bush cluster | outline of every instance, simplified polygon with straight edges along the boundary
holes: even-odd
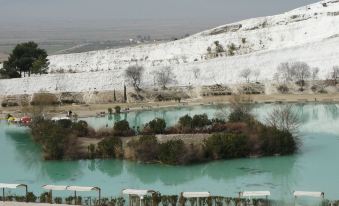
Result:
[[[146,162],[160,162],[166,164],[184,164],[189,163],[187,155],[188,153],[188,149],[185,144],[182,140],[169,140],[165,142],[160,143],[155,136],[141,136],[139,139],[128,142],[128,147],[132,149],[134,154],[132,158],[139,161]]]

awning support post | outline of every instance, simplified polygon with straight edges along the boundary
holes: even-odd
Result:
[[[75,190],[74,193],[74,197],[75,197],[74,201],[74,205],[78,204],[77,203],[77,195]]]
[[[99,191],[99,206],[101,203],[101,190],[100,187],[98,193]]]
[[[25,200],[26,198],[26,202],[28,202],[28,187],[29,186],[25,185],[25,190],[26,196]]]

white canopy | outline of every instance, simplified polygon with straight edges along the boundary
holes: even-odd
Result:
[[[182,193],[183,197],[188,198],[193,198],[206,197],[210,197],[210,193],[208,192],[184,192]]]
[[[5,189],[15,189],[19,187],[27,187],[27,185],[23,184],[12,184],[0,183],[0,188]]]
[[[313,197],[320,197],[320,198],[324,197],[324,193],[322,192],[317,192],[301,191],[296,191],[292,194],[296,197],[300,196]]]
[[[240,192],[240,196],[245,197],[251,197],[255,196],[253,197],[264,196],[269,196],[271,195],[270,191],[243,191],[245,192]]]
[[[67,187],[69,186],[57,185],[45,185],[41,187],[44,188],[42,189],[51,190],[60,191],[67,190]]]
[[[88,187],[76,186],[72,186],[56,185],[46,185],[42,186],[43,189],[50,190],[59,191],[57,190],[62,191],[64,190],[71,191],[87,192],[94,191],[100,191],[100,188],[96,187]]]
[[[123,192],[122,193],[126,195],[136,195],[140,197],[145,196],[149,193],[153,193],[156,191],[150,190],[146,190],[130,189],[125,189],[121,191]]]
[[[96,187],[90,187],[74,186],[68,186],[67,189],[69,191],[74,191],[85,192],[96,191],[100,191],[100,188]]]

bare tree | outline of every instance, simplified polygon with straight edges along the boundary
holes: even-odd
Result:
[[[245,79],[247,83],[248,83],[250,79],[249,79],[251,74],[251,70],[249,68],[241,70],[241,73],[240,71],[239,76]]]
[[[287,62],[284,62],[280,64],[279,65],[277,68],[277,77],[278,75],[280,80],[281,79],[286,83],[294,80],[293,79],[293,78],[295,74],[295,72],[291,66],[291,64]]]
[[[133,86],[136,91],[140,91],[141,90],[140,87],[141,82],[144,70],[145,69],[141,66],[135,65],[134,66],[130,66],[126,69],[125,74],[125,76],[128,82]]]
[[[337,84],[337,80],[339,75],[339,66],[333,66],[331,76],[333,81],[335,85]]]
[[[195,78],[196,79],[198,79],[200,75],[200,68],[195,67],[195,69],[194,67],[192,71]]]
[[[257,82],[259,77],[261,73],[261,70],[257,69],[253,72],[253,76],[254,75],[256,80],[255,81]]]
[[[294,62],[293,64],[292,62],[291,68],[295,73],[295,77],[297,81],[297,85],[298,83],[300,86],[300,90],[303,91],[304,91],[305,81],[311,77],[311,75],[310,68],[308,64],[304,62]]]
[[[319,72],[319,68],[318,67],[314,67],[313,69],[312,67],[312,81],[314,82],[318,77]]]
[[[168,84],[176,82],[175,78],[176,78],[171,68],[172,67],[164,67],[157,71],[156,70],[155,74],[156,81],[158,84],[162,89],[166,89],[166,87]]]
[[[276,108],[270,113],[266,119],[267,124],[272,127],[274,127],[280,130],[292,132],[290,133],[296,133],[300,125],[300,119],[298,115],[294,112],[294,109],[292,105],[283,105],[285,106],[280,106]]]

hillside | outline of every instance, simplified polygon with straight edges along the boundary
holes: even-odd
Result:
[[[334,46],[339,44],[339,0],[327,0],[293,10],[280,15],[256,18],[222,26],[193,35],[184,39],[165,43],[157,43],[116,49],[50,56],[50,70],[51,74],[47,75],[28,78],[21,80],[1,80],[0,85],[2,89],[0,93],[7,94],[20,93],[31,93],[42,90],[54,92],[67,91],[87,91],[121,89],[124,82],[124,70],[130,65],[138,64],[145,67],[145,77],[142,86],[154,86],[153,72],[164,66],[170,66],[176,75],[178,85],[209,85],[217,83],[232,84],[244,81],[238,76],[241,70],[247,68],[254,70],[261,70],[257,80],[267,81],[272,80],[274,74],[279,63],[287,61],[305,61],[311,66],[320,68],[320,77],[325,78],[333,65],[339,65],[339,50]],[[198,76],[192,72],[198,68],[200,72]]]

